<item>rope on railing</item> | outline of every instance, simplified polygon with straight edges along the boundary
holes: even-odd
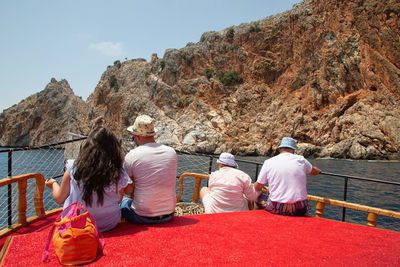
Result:
[[[339,174],[335,173],[321,172],[322,175],[328,175],[328,176],[344,178],[343,200],[347,202],[347,198],[348,180],[351,179],[363,181],[366,181],[384,184],[395,185],[400,186],[400,183],[396,182],[389,181],[377,179],[361,177],[348,175]],[[370,226],[375,226],[373,221],[375,220],[375,224],[376,224],[377,216],[373,215],[375,213],[371,213],[370,217],[371,221]],[[346,205],[345,205],[343,206],[342,207],[342,219],[343,223],[345,221],[346,211]],[[321,202],[317,202],[317,207],[319,207],[323,210],[324,206]]]
[[[0,150],[0,153],[4,152],[15,151],[34,150],[36,150],[50,148],[60,145],[68,144],[69,143],[78,141],[86,139],[88,137],[81,137],[81,138],[69,140],[61,142],[54,143],[40,146],[34,146],[11,148],[4,150]]]
[[[385,184],[396,185],[400,186],[400,184],[399,182],[395,182],[383,180],[370,178],[361,177],[348,175],[338,174],[335,173],[321,172],[321,174],[326,175],[337,177],[354,179],[357,180],[367,181],[381,183]]]

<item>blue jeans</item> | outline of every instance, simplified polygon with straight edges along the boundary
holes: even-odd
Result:
[[[119,209],[120,207],[122,217],[126,219],[129,222],[135,224],[157,224],[164,223],[169,221],[174,217],[174,213],[160,216],[151,217],[147,217],[141,216],[135,213],[135,212],[131,207],[132,202],[133,200],[129,198],[126,197],[125,196],[119,205]]]

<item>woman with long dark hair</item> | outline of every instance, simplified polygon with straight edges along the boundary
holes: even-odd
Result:
[[[53,198],[59,204],[64,203],[64,208],[76,201],[83,203],[96,220],[97,225],[100,231],[105,231],[110,230],[118,224],[121,215],[118,204],[121,200],[125,190],[128,192],[132,190],[132,182],[123,168],[124,157],[120,142],[110,130],[102,126],[95,128],[82,145],[79,154],[76,160],[67,160],[65,172],[60,187],[55,179],[46,180],[46,185],[53,190]]]

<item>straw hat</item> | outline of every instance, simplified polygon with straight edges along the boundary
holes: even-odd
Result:
[[[223,152],[225,153],[221,153],[217,162],[218,163],[229,166],[237,168],[238,166],[233,155],[229,153]]]
[[[289,148],[290,148],[294,150],[298,150],[296,140],[290,137],[283,137],[279,146],[277,147],[280,148],[284,148],[282,147]]]
[[[136,135],[145,136],[153,136],[157,133],[157,129],[154,128],[154,121],[150,116],[146,115],[141,115],[136,118],[134,123],[133,125],[128,127],[127,130],[132,133]]]

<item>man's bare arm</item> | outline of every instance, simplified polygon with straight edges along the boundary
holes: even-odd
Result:
[[[254,185],[255,190],[257,191],[261,191],[264,186],[264,184],[261,184],[257,182],[255,182]]]
[[[312,176],[318,175],[322,172],[318,167],[314,166],[313,165],[312,172],[311,170],[310,175],[314,175]]]

